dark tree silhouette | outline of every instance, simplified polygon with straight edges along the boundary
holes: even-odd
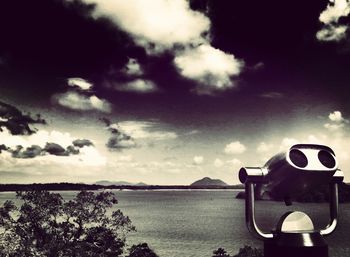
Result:
[[[147,244],[148,243],[141,243],[143,244],[133,245],[129,250],[129,255],[126,257],[158,257],[158,255],[151,250]]]
[[[102,192],[95,194],[93,192],[83,191],[77,194],[75,198],[65,202],[59,193],[51,193],[47,191],[27,191],[25,192],[17,192],[17,196],[23,203],[21,207],[16,207],[14,203],[10,201],[6,201],[0,209],[0,256],[6,256],[15,257],[24,256],[28,257],[35,256],[64,257],[62,256],[79,257],[100,257],[119,256],[122,254],[125,243],[125,237],[126,233],[136,229],[131,224],[131,220],[119,210],[109,211],[117,202],[117,200],[112,192]]]
[[[215,254],[211,257],[263,257],[263,252],[262,250],[257,248],[253,248],[250,246],[245,245],[243,248],[240,248],[238,254],[232,256],[228,254],[227,253],[223,248],[219,248],[212,253]]]
[[[242,249],[241,247],[238,254],[233,256],[234,257],[263,257],[263,251],[260,249],[245,245]]]
[[[219,248],[212,253],[215,254],[211,257],[230,257],[227,253],[223,248]]]

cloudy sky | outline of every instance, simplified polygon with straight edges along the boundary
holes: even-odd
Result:
[[[241,166],[262,166],[269,157],[295,143],[323,143],[334,149],[347,180],[350,181],[350,89],[350,16],[350,4],[347,0],[323,1],[297,1],[167,0],[48,0],[26,1],[5,0],[1,2],[0,29],[0,183],[67,182],[94,182],[98,180],[122,180],[152,184],[188,184],[205,176],[221,179],[230,184],[238,183],[237,173]]]

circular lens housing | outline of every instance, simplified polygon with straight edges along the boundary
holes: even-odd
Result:
[[[240,182],[244,184],[246,181],[248,176],[247,172],[245,168],[241,168],[239,172],[239,178]]]
[[[299,150],[295,149],[293,149],[289,152],[289,156],[292,163],[298,167],[303,168],[307,166],[308,162],[307,158],[303,152]]]
[[[336,164],[335,158],[334,158],[332,154],[327,151],[323,150],[320,150],[318,154],[318,158],[319,160],[322,164],[323,165],[328,168],[334,168]]]

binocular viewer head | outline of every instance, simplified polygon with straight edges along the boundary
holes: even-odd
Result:
[[[341,181],[343,177],[342,174],[336,174],[338,170],[338,162],[332,149],[326,146],[311,144],[297,144],[288,149],[286,152],[280,153],[274,156],[262,167],[244,167],[239,170],[239,178],[242,183],[250,182],[257,185],[258,193],[263,199],[266,195],[276,199],[287,200],[298,196],[308,191],[321,184],[327,184],[333,179],[338,179]]]

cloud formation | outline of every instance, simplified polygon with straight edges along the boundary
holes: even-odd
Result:
[[[155,53],[170,49],[176,44],[183,44],[196,43],[203,41],[202,36],[209,28],[210,22],[208,18],[201,13],[191,10],[187,1],[183,0],[168,1],[166,0],[155,0],[148,2],[140,0],[131,0],[127,1],[119,0],[112,1],[106,0],[84,0],[84,2],[97,4],[94,13],[94,17],[106,16],[113,20],[116,24],[124,30],[132,35],[136,43],[144,47],[150,52]]]
[[[74,91],[68,91],[68,92],[61,94],[57,94],[54,99],[56,100],[58,104],[64,107],[71,109],[80,111],[97,110],[103,112],[111,112],[111,105],[105,100],[101,99],[94,95],[90,96],[87,96]]]
[[[72,144],[77,147],[81,148],[85,146],[92,146],[94,145],[90,140],[86,139],[77,139],[73,141]]]
[[[154,82],[150,81],[152,80],[142,79],[137,79],[124,83],[115,83],[114,88],[115,90],[120,91],[126,92],[145,93],[151,93],[157,91],[158,89]]]
[[[137,147],[137,145],[135,141],[131,136],[127,134],[122,131],[121,130],[118,124],[112,124],[110,120],[106,118],[101,118],[101,120],[106,126],[107,130],[111,133],[111,137],[107,141],[106,145],[109,150],[120,150]]]
[[[4,127],[13,135],[31,135],[37,131],[29,126],[32,124],[47,124],[45,120],[38,114],[36,118],[32,118],[30,114],[24,114],[19,110],[15,107],[0,101],[0,132],[2,132]]]
[[[138,76],[143,75],[143,68],[142,70],[141,66],[137,60],[133,58],[129,58],[128,62],[125,66],[123,70],[125,74],[129,75],[130,76]]]
[[[125,121],[117,123],[112,123],[109,119],[105,118],[101,118],[101,121],[105,124],[107,129],[112,135],[109,139],[106,145],[109,149],[113,150],[119,150],[141,146],[143,142],[155,141],[166,140],[171,140],[176,138],[179,136],[174,132],[172,132],[161,129],[158,128],[162,125],[160,123],[148,121]]]
[[[235,141],[226,145],[224,151],[227,154],[241,154],[245,152],[246,151],[246,147],[241,143],[239,141]]]
[[[224,164],[224,163],[221,159],[217,158],[214,160],[214,166],[218,168],[222,167]]]
[[[343,118],[342,113],[339,111],[335,111],[331,113],[328,116],[330,122],[325,123],[324,126],[324,127],[330,131],[337,131],[344,127],[346,123],[349,123],[349,120]]]
[[[194,156],[193,161],[194,164],[197,165],[201,165],[204,161],[204,157],[202,156]]]
[[[242,62],[236,59],[233,55],[224,53],[224,52],[207,44],[203,44],[195,48],[191,48],[177,55],[174,60],[174,64],[178,69],[181,75],[187,78],[197,81],[202,85],[196,89],[198,93],[210,93],[216,90],[224,90],[236,86],[230,77],[239,75],[243,66]]]
[[[53,102],[59,105],[69,109],[80,111],[86,111],[95,110],[108,113],[111,112],[111,104],[107,100],[101,99],[89,91],[93,88],[93,84],[81,78],[69,78],[67,81],[68,86],[74,89],[70,89],[64,93],[56,94],[52,96]]]
[[[150,2],[146,2],[141,0],[131,0],[127,1],[119,0],[112,1],[104,0],[99,1],[93,0],[85,0],[83,2],[97,4],[93,14],[95,18],[106,16],[110,18],[116,25],[131,35],[136,43],[145,48],[148,54],[153,55],[158,55],[166,51],[171,52],[175,56],[174,60],[174,64],[181,75],[187,78],[199,83],[199,85],[194,92],[201,94],[211,94],[213,91],[229,89],[235,86],[231,78],[238,75],[241,71],[243,66],[243,62],[235,58],[232,54],[228,54],[211,46],[209,34],[211,24],[209,19],[205,14],[191,9],[187,0],[177,0],[173,1],[163,0],[155,0]],[[141,72],[139,65],[132,59],[130,59],[126,66],[126,73],[133,74],[137,74]],[[126,88],[135,88],[130,83]]]
[[[350,2],[347,0],[333,0],[335,1],[330,1],[326,9],[319,15],[319,20],[323,25],[322,29],[317,32],[316,36],[318,40],[323,41],[340,41],[346,38],[346,34],[349,26],[339,23],[340,18],[348,16],[350,12]]]
[[[92,88],[93,87],[92,83],[88,82],[88,81],[81,78],[70,78],[66,80],[68,85],[73,87],[77,87],[82,90],[88,90]]]
[[[124,121],[119,123],[119,128],[127,134],[131,135],[133,138],[138,139],[143,139],[164,140],[168,140],[177,138],[179,136],[174,132],[166,131],[162,129],[157,128],[161,125],[160,124],[156,122],[144,121]]]

